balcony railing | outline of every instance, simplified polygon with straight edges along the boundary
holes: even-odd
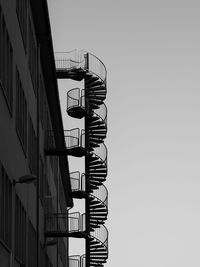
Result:
[[[85,223],[85,214],[82,214],[82,216],[79,212],[75,212],[68,215],[66,214],[68,213],[58,213],[46,214],[45,217],[45,232],[46,236],[74,236],[71,234],[76,234],[84,232],[86,228]]]
[[[80,172],[76,171],[78,172],[74,172],[70,173],[70,177],[71,185],[72,192],[75,191],[85,191],[85,174],[80,174]]]
[[[106,68],[102,61],[92,54],[82,50],[81,50],[76,49],[69,52],[59,52],[55,53],[55,59],[56,69],[59,71],[69,70],[76,69],[81,69],[85,71],[88,71],[99,77],[101,80],[105,82],[107,73]]]
[[[55,55],[55,59],[56,69],[59,70],[63,70],[76,69],[80,68],[84,70],[86,69],[87,65],[86,57],[86,53],[77,49],[74,49],[74,50],[67,52],[56,52]]]
[[[82,214],[82,215],[78,212],[73,212],[75,213],[70,213],[69,216],[69,221],[68,219],[69,225],[69,232],[84,232],[86,230],[85,225],[85,214]]]
[[[69,258],[69,267],[85,267],[85,255],[79,256],[81,255],[71,255]]]
[[[74,88],[69,91],[68,90],[67,97],[67,112],[70,108],[71,109],[75,107],[82,107],[80,108],[85,109],[85,91],[84,89],[80,90],[80,88]]]
[[[54,142],[54,135],[53,131],[47,131],[46,136],[46,152],[47,150],[49,154],[56,154],[68,152],[69,154],[73,154],[74,151],[76,151],[77,155],[77,157],[80,152],[80,149],[82,149],[82,154],[85,148],[85,130],[80,130],[79,128],[75,128],[70,130],[65,130],[64,133],[65,147],[56,147],[55,143]],[[76,150],[79,149],[78,151]]]

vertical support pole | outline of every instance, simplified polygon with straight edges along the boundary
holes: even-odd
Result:
[[[89,238],[90,230],[90,214],[89,195],[90,188],[89,173],[89,162],[87,154],[89,150],[89,145],[88,124],[88,120],[90,112],[89,104],[87,94],[86,82],[85,84],[85,107],[86,111],[85,122],[85,148],[86,152],[85,161],[85,169],[86,189],[86,197],[85,202],[86,222],[86,231],[87,235],[86,240],[86,247],[85,245],[86,251],[86,267],[90,267],[90,242]],[[89,55],[88,52],[85,56],[86,66],[87,73],[89,69]]]

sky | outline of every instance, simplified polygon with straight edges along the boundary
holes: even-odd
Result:
[[[108,136],[105,142],[108,149],[108,176],[105,184],[109,191],[109,218],[106,224],[109,231],[109,257],[105,267],[129,266],[134,267],[200,267],[200,130],[200,26],[200,2],[191,0],[156,0],[103,0],[99,1],[95,0],[48,0],[54,50],[60,52],[69,51],[75,48],[83,49],[94,54],[103,61],[107,69],[107,98],[105,102],[108,109]],[[59,85],[62,110],[66,109],[66,92],[73,87],[71,82],[61,81]],[[72,128],[81,123],[74,119],[69,121],[66,117],[64,121],[65,128],[72,124]],[[72,171],[82,163],[76,163],[72,161],[71,166]]]

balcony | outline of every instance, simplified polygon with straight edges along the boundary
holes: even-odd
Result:
[[[86,189],[85,174],[80,174],[80,172],[76,171],[78,172],[74,172],[70,173],[70,177],[72,193],[72,197],[75,198],[79,199],[84,198],[86,197],[86,193],[85,191]]]
[[[79,88],[75,88],[68,91],[67,96],[67,111],[68,115],[74,118],[78,118],[79,119],[83,118],[86,114],[85,105],[85,91],[84,89],[80,90]]]
[[[45,217],[45,237],[65,237],[84,238],[85,236],[85,214],[80,215],[79,211],[68,215],[66,214],[68,213],[58,213],[46,214]]]
[[[55,61],[57,78],[59,79],[68,78],[75,80],[80,81],[84,78],[85,74],[85,70],[87,69],[87,56],[85,52],[84,51],[80,51],[77,49],[67,52],[59,52],[55,53]]]
[[[53,131],[48,131],[46,135],[46,145],[45,154],[48,155],[69,155],[77,157],[81,157],[85,155],[85,131],[83,130],[79,131],[81,130],[79,128],[75,128],[73,129],[64,131],[65,147],[56,147],[54,141],[53,143],[54,137]]]

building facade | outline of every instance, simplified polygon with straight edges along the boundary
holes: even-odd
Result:
[[[47,4],[47,0],[0,0],[0,121],[1,125],[0,140],[0,266],[4,267],[87,267],[91,266],[102,267],[108,257],[108,232],[104,224],[107,218],[108,210],[108,193],[104,184],[107,176],[107,149],[104,143],[107,132],[107,109],[104,103],[107,91],[106,79],[107,73],[104,64],[95,56],[90,53],[76,49],[68,53],[58,53],[54,56]],[[70,79],[84,85],[83,88],[67,88],[67,114],[73,118],[82,121],[84,125],[83,129],[75,128],[70,130],[63,127],[57,79]],[[85,239],[85,253],[81,256],[78,251],[76,255],[69,255],[69,245],[71,238]],[[68,162],[69,156],[84,159],[84,171],[77,170],[70,173]],[[69,211],[77,198],[84,203],[84,213],[78,210],[74,212]]]
[[[0,267],[37,266],[68,266],[68,238],[59,237],[49,238],[45,236],[45,231],[52,222],[50,216],[54,213],[65,213],[67,222],[67,210],[73,206],[67,156],[48,156],[45,152],[48,131],[56,133],[51,140],[55,145],[60,147],[65,146],[64,134],[59,100],[51,35],[47,5],[46,1],[24,0],[0,0],[0,126],[0,212]]]

